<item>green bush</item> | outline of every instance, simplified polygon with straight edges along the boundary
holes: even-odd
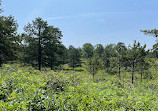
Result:
[[[55,72],[49,70],[40,72],[29,66],[22,66],[19,64],[13,64],[9,65],[7,64],[3,66],[1,75],[0,86],[0,110],[14,111],[18,110],[27,111],[59,111],[57,110],[66,111],[93,111],[102,110],[100,111],[109,110],[127,111],[130,110],[132,111],[137,110],[158,110],[157,103],[158,105],[158,96],[157,81],[156,79],[148,81],[144,81],[141,83],[131,84],[129,76],[122,75],[123,79],[119,81],[117,75],[110,75],[101,71],[96,75],[95,82],[92,80],[92,76],[85,70],[82,68],[77,68],[74,70],[81,70],[77,71],[72,70],[68,71],[59,71]]]

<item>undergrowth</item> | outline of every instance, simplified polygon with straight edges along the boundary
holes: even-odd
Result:
[[[131,84],[130,79],[130,73],[122,74],[122,78],[120,81],[116,75],[110,75],[101,70],[95,77],[95,81],[93,81],[92,77],[86,70],[78,68],[75,71],[71,70],[55,71],[45,70],[40,72],[29,66],[25,67],[18,64],[5,64],[2,69],[0,73],[1,73],[0,78],[0,110],[13,111],[78,111],[76,110],[83,111],[101,111],[108,110],[106,111],[113,110],[121,111],[154,110],[158,110],[158,82],[155,78],[152,80],[148,80],[144,79],[142,83],[138,80],[135,81],[135,84]]]

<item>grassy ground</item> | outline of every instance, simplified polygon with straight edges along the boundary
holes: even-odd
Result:
[[[95,80],[93,81],[92,75],[87,72],[84,68],[78,68],[74,71],[71,70],[67,71],[44,71],[40,72],[31,67],[25,67],[18,64],[14,64],[10,65],[7,64],[3,66],[1,71],[0,84],[0,110],[14,111],[18,110],[27,111],[49,111],[53,110],[60,111],[77,111],[75,110],[84,111],[101,111],[108,110],[106,111],[113,110],[127,111],[142,110],[158,110],[158,90],[157,71],[155,67],[150,69],[150,74],[152,74],[152,79],[143,78],[143,82],[140,82],[140,75],[136,73],[134,84],[132,84],[130,79],[131,73],[121,73],[122,79],[119,81],[117,75],[109,75],[103,71],[99,71],[97,75],[95,75]]]

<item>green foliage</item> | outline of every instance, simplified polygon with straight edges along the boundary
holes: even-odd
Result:
[[[89,43],[85,43],[83,46],[82,50],[82,54],[83,58],[87,59],[93,56],[94,50],[94,49],[93,45]]]
[[[29,66],[25,67],[19,64],[11,64],[13,65],[4,64],[1,74],[0,89],[0,110],[14,111],[16,110],[33,111],[38,110],[42,111],[55,110],[55,111],[60,110],[65,110],[69,111],[74,110],[84,110],[82,111],[89,110],[93,111],[100,110],[120,110],[118,111],[127,110],[158,110],[157,104],[158,102],[157,94],[158,90],[157,80],[144,81],[140,84],[133,84],[129,83],[129,79],[127,75],[123,75],[124,81],[117,80],[117,76],[113,75],[105,74],[100,70],[97,75],[95,79],[96,82],[93,82],[90,75],[84,70],[80,72],[74,71],[64,71],[56,72],[52,71],[40,72]],[[80,70],[80,68],[77,69]]]
[[[74,46],[69,46],[68,53],[69,58],[69,62],[68,62],[70,66],[71,67],[75,68],[76,67],[81,66],[81,51],[80,53],[79,49],[72,47]]]
[[[45,33],[47,30],[48,26],[47,22],[42,20],[42,18],[36,18],[36,19],[31,22],[33,23],[27,23],[29,24],[25,26],[24,29],[26,33],[25,35],[24,33],[26,43],[27,43],[28,48],[26,49],[29,49],[25,52],[28,54],[27,59],[28,60],[30,61],[28,63],[35,65],[36,65],[36,61],[38,63],[38,67],[39,71],[41,69],[42,51],[42,44],[44,36],[46,36],[46,33]],[[33,61],[35,62],[32,62]]]
[[[117,56],[115,61],[114,61],[116,64],[115,68],[116,66],[118,69],[118,71],[117,71],[119,74],[119,79],[121,79],[121,74],[120,76],[121,70],[121,69],[123,66],[124,68],[127,60],[126,57],[127,53],[127,49],[124,43],[120,42],[115,46],[116,54]]]
[[[109,73],[110,69],[110,63],[111,65],[110,60],[111,59],[109,58],[114,57],[115,53],[114,48],[114,44],[110,44],[106,46],[103,53],[101,58],[102,60],[103,69],[108,73]]]
[[[65,47],[61,44],[60,40],[62,36],[61,31],[57,28],[52,27],[54,26],[48,26],[46,32],[45,30],[45,34],[42,41],[42,54],[43,58],[42,59],[44,66],[48,66],[51,67],[52,70],[54,66],[59,64],[57,64],[60,60],[59,61],[60,57],[58,57],[64,55],[61,53],[57,53],[60,51],[57,51],[61,49],[59,48],[64,48],[62,49],[63,51]]]
[[[158,36],[158,30],[156,29],[153,29],[149,30],[141,30],[141,33],[142,31],[145,35],[149,35],[152,36],[156,38],[156,44],[154,44],[152,50],[154,52],[151,52],[152,57],[154,57],[158,58],[158,47],[157,49],[158,45],[157,46],[158,42],[158,38],[157,40]]]
[[[145,50],[146,46],[147,45],[141,46],[140,43],[135,41],[132,47],[130,46],[128,58],[129,58],[128,61],[129,59],[130,66],[132,70],[132,83],[134,83],[134,75],[137,70],[141,75],[141,78],[143,73],[143,72],[149,68],[149,65],[147,61],[145,60],[148,53],[149,52]]]
[[[0,110],[13,111],[52,111],[75,111],[79,110],[83,111],[112,110],[125,111],[129,110],[133,111],[138,110],[158,110],[157,103],[158,105],[158,92],[157,77],[158,79],[157,70],[158,64],[157,59],[151,58],[147,58],[149,51],[146,51],[146,45],[141,46],[140,43],[135,41],[134,44],[127,49],[124,43],[119,42],[117,45],[113,44],[110,44],[105,47],[98,43],[95,47],[89,43],[85,43],[82,49],[71,46],[67,49],[61,42],[62,34],[58,28],[48,25],[47,21],[43,21],[42,18],[37,18],[24,27],[25,33],[17,35],[17,24],[12,16],[7,17],[3,16],[0,16],[0,69]],[[147,34],[158,37],[158,30],[154,29],[155,30],[147,30],[141,31]],[[152,52],[149,53],[154,57],[153,55],[157,56],[157,44],[154,44]],[[23,61],[25,64],[13,64],[14,60]],[[30,66],[26,67],[26,63],[36,67],[38,66],[39,71]],[[85,66],[86,67],[77,67],[81,65],[81,59]],[[11,60],[10,64],[4,64],[4,63]],[[93,75],[93,80],[89,74],[89,73]],[[116,74],[117,73],[119,74],[119,80]],[[132,76],[132,85],[130,79]],[[2,63],[3,63],[3,67],[1,67]],[[54,71],[51,69],[57,69]],[[141,81],[138,81],[140,77]],[[1,6],[1,0],[0,1]]]
[[[152,57],[154,57],[158,58],[158,43],[157,43],[153,45],[152,52]]]
[[[14,60],[15,58],[14,50],[17,39],[16,34],[17,28],[17,24],[13,17],[11,16],[8,17],[0,16],[0,67],[2,63],[7,61]]]
[[[47,21],[43,21],[42,18],[37,18],[31,22],[33,23],[31,24],[29,23],[28,25],[24,27],[26,34],[23,34],[24,40],[26,43],[24,44],[26,48],[25,51],[26,55],[24,61],[24,62],[34,65],[32,66],[37,66],[38,63],[39,70],[41,69],[41,65],[49,67],[51,67],[52,70],[55,65],[58,65],[58,62],[61,62],[60,58],[63,54],[61,52],[62,49],[59,48],[64,48],[60,41],[61,37],[62,39],[62,34],[59,28],[54,28],[53,26],[49,26],[47,23]]]
[[[150,30],[141,30],[141,32],[142,32],[146,35],[150,35],[156,37],[158,37],[158,30],[157,29],[154,29]]]
[[[95,55],[96,53],[99,57],[100,58],[101,58],[104,51],[104,48],[102,44],[98,44],[94,47],[96,47],[95,50]]]
[[[96,75],[98,71],[101,67],[101,63],[98,55],[94,54],[91,58],[87,59],[86,63],[85,61],[85,66],[88,72],[92,74],[93,78],[94,81],[94,76]]]

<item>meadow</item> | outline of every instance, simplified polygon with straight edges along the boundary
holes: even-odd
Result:
[[[105,71],[101,70],[96,74],[94,81],[91,74],[87,72],[84,68],[79,67],[74,70],[70,70],[69,68],[64,68],[68,70],[60,70],[52,71],[47,68],[43,68],[41,72],[37,70],[30,66],[24,66],[21,64],[3,64],[3,67],[1,68],[0,87],[0,110],[2,111],[6,110],[7,111],[113,111],[133,111],[158,110],[158,83],[157,78],[158,78],[156,66],[151,67],[149,72],[151,76],[143,76],[143,80],[141,83],[139,74],[135,74],[135,81],[133,85],[131,82],[131,76],[130,72],[124,73],[121,74],[121,80],[118,79],[118,75],[113,75],[105,73]]]

